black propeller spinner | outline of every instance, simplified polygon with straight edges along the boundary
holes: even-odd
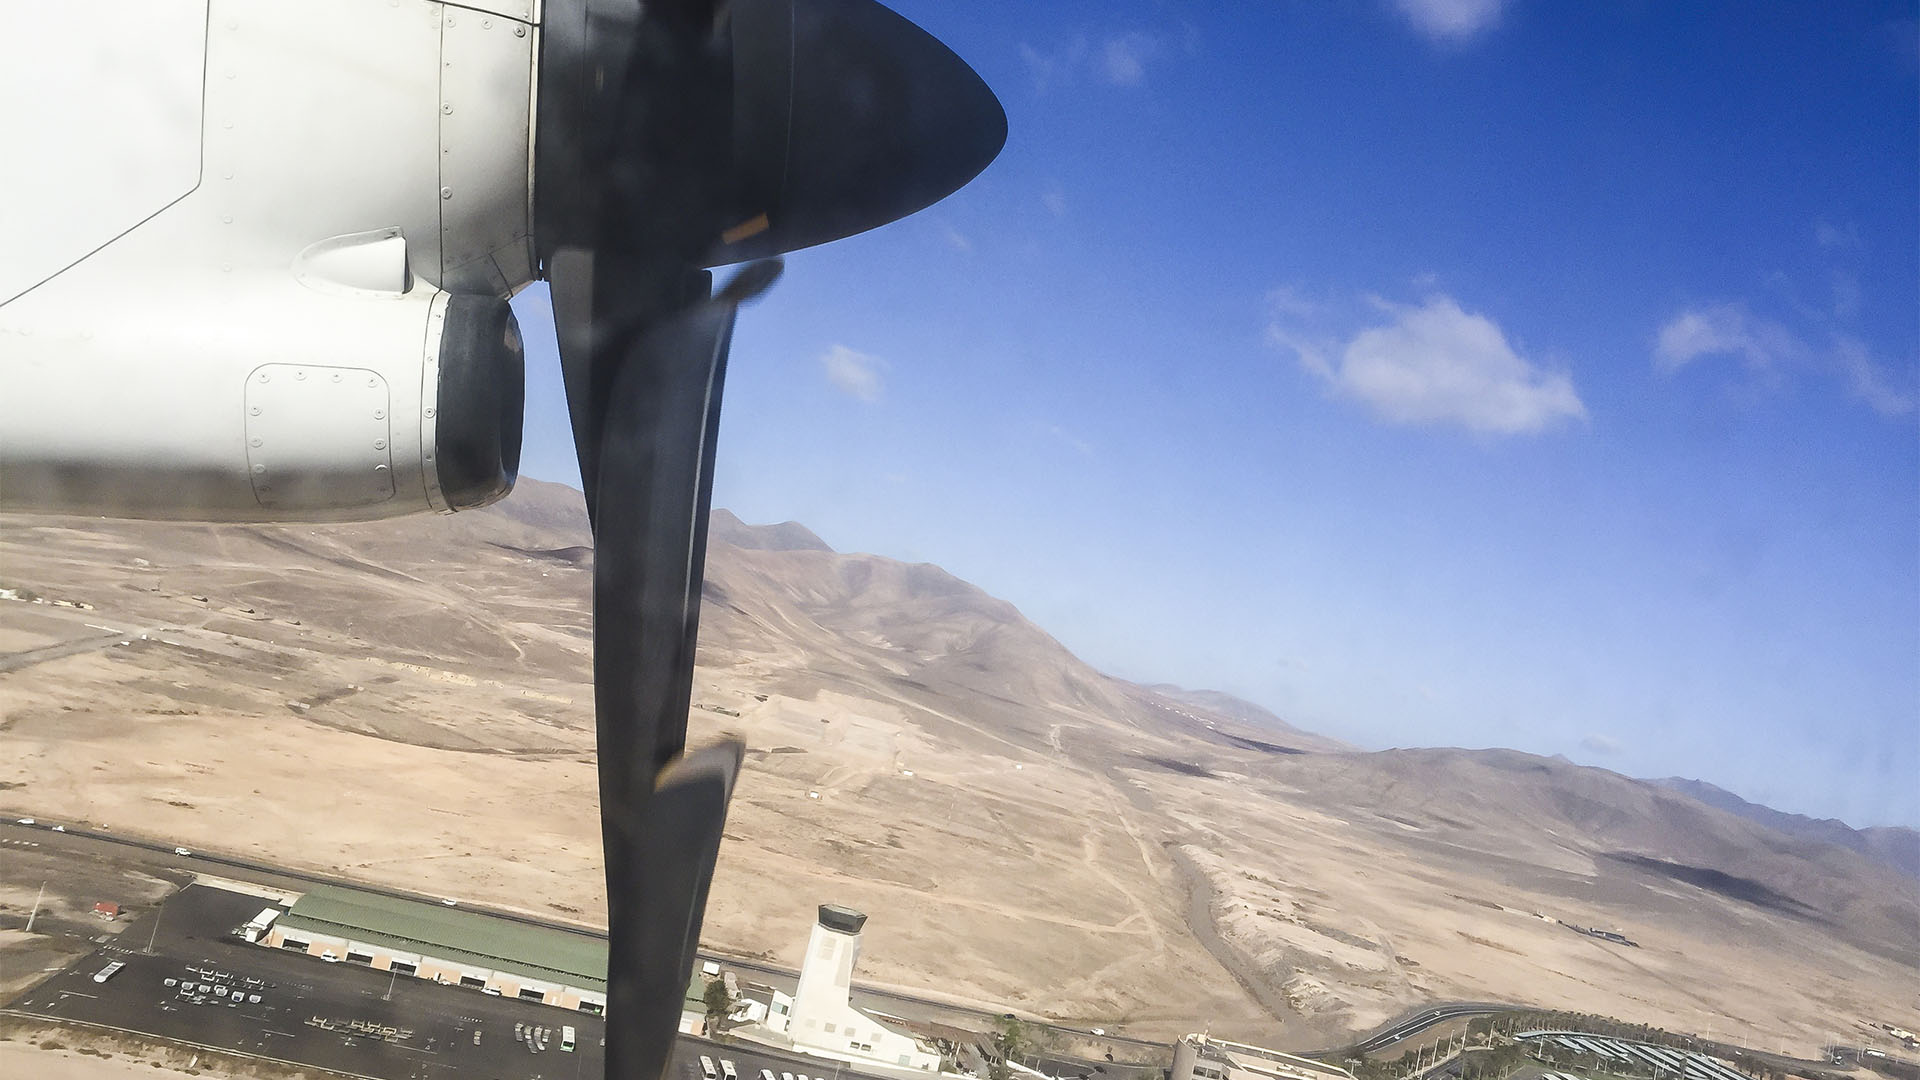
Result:
[[[546,0],[535,153],[535,241],[552,294],[570,414],[595,542],[594,653],[598,751],[610,932],[605,1075],[613,1080],[658,1080],[668,1063],[741,747],[730,742],[684,754],[721,391],[735,313],[779,276],[778,254],[867,230],[931,205],[982,171],[1005,143],[1006,119],[996,98],[970,67],[918,27],[870,0]],[[716,295],[705,266],[754,261]]]

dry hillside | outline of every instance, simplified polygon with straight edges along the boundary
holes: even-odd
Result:
[[[862,973],[878,981],[1158,1036],[1199,1027],[1293,1047],[1331,1043],[1426,999],[1510,999],[1812,1046],[1859,1021],[1920,1025],[1913,1010],[1920,918],[1910,879],[1845,847],[1781,832],[1654,784],[1508,751],[1412,750],[1360,753],[1224,695],[1131,684],[1094,671],[1008,605],[934,567],[833,551],[800,525],[749,526],[715,513],[692,729],[695,740],[732,732],[750,746],[705,926],[711,946],[796,962],[813,904],[845,901],[872,914]],[[10,808],[591,922],[602,917],[588,663],[590,548],[577,492],[526,481],[511,499],[484,512],[364,525],[239,528],[14,517],[0,519],[0,587],[89,608],[0,599],[0,801]],[[1623,948],[1556,922],[1620,929],[1640,944]]]

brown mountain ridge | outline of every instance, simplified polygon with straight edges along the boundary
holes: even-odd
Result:
[[[1920,1026],[1909,992],[1920,964],[1920,910],[1910,879],[1846,846],[1784,832],[1653,783],[1508,750],[1418,749],[1361,752],[1222,693],[1129,683],[1094,670],[1008,604],[934,566],[833,550],[800,524],[753,526],[714,512],[691,737],[734,734],[750,746],[706,920],[711,946],[795,962],[812,904],[840,900],[873,915],[862,972],[884,983],[1159,1037],[1200,1027],[1280,1045],[1325,1045],[1423,1001],[1492,997],[1818,1044],[1841,1016]],[[0,773],[9,807],[589,922],[602,918],[588,662],[591,548],[578,492],[525,480],[511,498],[480,512],[359,525],[222,528],[66,518],[0,518],[0,587],[89,603],[87,611],[0,601],[0,689]],[[87,623],[145,628],[151,639],[52,657],[38,650],[98,635]],[[1639,945],[1611,945],[1568,926],[1616,928]]]

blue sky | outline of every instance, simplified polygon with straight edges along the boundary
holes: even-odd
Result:
[[[1647,776],[1693,775],[1784,809],[1869,823],[1920,823],[1920,126],[1915,4],[1563,4],[1529,0],[1375,0],[1267,4],[902,2],[896,5],[974,64],[1005,102],[1012,134],[1000,160],[958,195],[903,223],[792,257],[780,285],[742,316],[730,368],[715,501],[751,521],[801,520],[838,548],[934,562],[1010,601],[1089,661],[1122,677],[1225,689],[1361,746],[1505,745]],[[530,341],[526,475],[576,482],[544,293],[538,286],[516,302]]]

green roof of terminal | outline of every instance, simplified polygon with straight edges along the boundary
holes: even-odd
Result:
[[[285,930],[305,930],[490,970],[513,973],[530,979],[605,993],[608,945],[602,937],[531,925],[477,912],[335,886],[317,885],[298,899],[278,924]]]

